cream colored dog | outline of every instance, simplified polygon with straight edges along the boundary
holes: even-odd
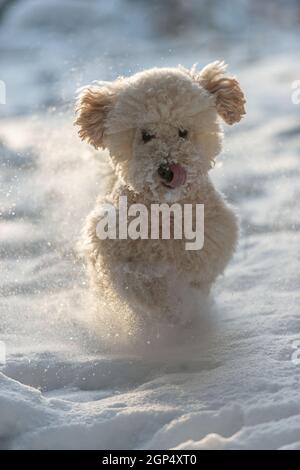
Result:
[[[79,126],[79,136],[97,148],[108,148],[115,177],[106,197],[98,201],[95,209],[88,217],[84,228],[81,246],[87,261],[92,282],[99,296],[111,305],[118,303],[127,307],[155,310],[167,315],[180,308],[183,292],[180,286],[190,286],[207,293],[215,279],[223,272],[235,249],[238,231],[236,215],[213,186],[208,175],[221,148],[222,134],[219,116],[228,124],[238,123],[244,113],[244,96],[236,79],[226,75],[226,66],[221,62],[213,62],[199,72],[182,68],[155,68],[138,73],[128,78],[120,78],[110,83],[95,83],[81,91],[77,104],[75,123]],[[119,196],[127,196],[128,204],[143,203],[148,207],[154,202],[159,203],[204,204],[205,217],[204,246],[200,251],[186,251],[185,240],[99,239],[96,232],[100,217],[98,208],[104,202],[113,203],[117,208]]]

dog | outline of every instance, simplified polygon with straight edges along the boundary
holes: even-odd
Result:
[[[79,137],[98,149],[108,149],[110,162],[114,175],[106,196],[99,199],[94,210],[88,217],[82,232],[81,249],[87,262],[91,283],[98,297],[111,306],[115,304],[152,311],[156,310],[166,316],[182,306],[181,297],[185,295],[181,286],[187,286],[207,295],[216,279],[224,270],[234,252],[238,237],[238,222],[234,211],[214,187],[208,174],[221,150],[223,135],[220,118],[230,125],[240,121],[245,112],[245,99],[237,78],[227,75],[225,63],[218,61],[209,64],[198,72],[194,66],[191,70],[179,66],[175,68],[153,68],[125,78],[121,76],[112,82],[96,82],[82,89],[77,100],[75,124],[79,127]],[[97,227],[102,216],[99,209],[102,204],[111,204],[117,208],[120,196],[126,196],[129,204],[142,204],[149,208],[153,203],[204,204],[204,243],[202,249],[197,251],[186,251],[183,239],[100,239],[97,233]]]

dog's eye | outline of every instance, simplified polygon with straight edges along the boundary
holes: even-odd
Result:
[[[153,139],[154,137],[155,139],[155,135],[151,134],[145,130],[142,130],[142,138],[144,143],[146,143]]]
[[[187,138],[188,134],[188,131],[184,129],[179,129],[178,132],[179,137],[184,139]]]

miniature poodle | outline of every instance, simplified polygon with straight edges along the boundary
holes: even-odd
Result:
[[[245,99],[237,79],[226,74],[226,64],[218,61],[208,65],[198,72],[195,67],[189,70],[180,66],[176,68],[154,68],[140,72],[130,77],[120,77],[112,82],[96,82],[80,91],[77,103],[75,124],[79,127],[79,136],[97,149],[108,149],[110,161],[114,174],[106,195],[98,200],[95,208],[87,218],[82,234],[81,249],[86,259],[92,284],[98,297],[108,305],[116,304],[136,310],[158,311],[163,315],[170,315],[176,310],[180,316],[181,301],[188,286],[207,295],[216,278],[223,272],[235,249],[238,235],[237,218],[233,210],[214,187],[208,175],[221,149],[223,134],[219,116],[229,125],[240,121],[245,112]],[[97,225],[103,216],[100,208],[105,202],[117,208],[120,196],[126,196],[128,204],[142,204],[150,208],[152,203],[204,204],[204,242],[201,250],[185,250],[185,239],[148,239],[112,238],[100,239],[97,233]]]

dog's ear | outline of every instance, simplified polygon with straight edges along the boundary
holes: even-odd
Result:
[[[76,104],[75,112],[76,116],[74,124],[79,126],[79,135],[82,140],[85,140],[96,148],[104,148],[103,138],[105,129],[105,123],[108,113],[112,108],[115,101],[116,95],[112,86],[108,86],[99,84],[95,84],[81,89]]]
[[[225,122],[231,125],[236,122],[239,122],[244,114],[246,114],[244,105],[246,102],[244,95],[240,87],[239,83],[235,77],[226,75],[226,63],[217,60],[216,62],[210,63],[199,72],[194,74],[194,79],[210,93],[215,96],[216,107],[219,115],[223,118]]]

